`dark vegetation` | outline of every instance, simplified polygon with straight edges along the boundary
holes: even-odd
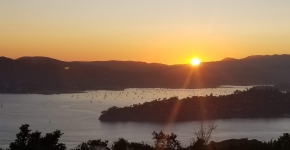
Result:
[[[160,99],[149,102],[146,102],[142,104],[137,104],[125,107],[124,108],[112,107],[105,111],[103,111],[99,119],[102,121],[125,121],[148,122],[161,122],[174,121],[178,122],[183,121],[202,120],[213,119],[247,118],[267,118],[290,117],[290,92],[282,92],[276,89],[270,88],[264,88],[254,87],[244,91],[236,91],[232,94],[228,95],[214,96],[212,94],[207,96],[197,96],[189,97],[179,100],[176,96],[168,99]]]
[[[41,132],[37,131],[31,133],[31,130],[29,130],[29,125],[27,124],[20,126],[20,132],[16,135],[16,139],[14,143],[13,141],[9,146],[11,150],[65,150],[66,148],[65,144],[61,143],[59,143],[59,138],[64,134],[59,130],[57,130],[51,133],[47,133],[44,137],[41,137]]]
[[[201,123],[201,128],[193,133],[193,138],[190,146],[186,147],[182,147],[180,143],[177,139],[177,135],[172,133],[168,134],[163,133],[163,131],[157,132],[154,131],[152,134],[154,142],[154,145],[149,145],[143,142],[139,143],[126,141],[126,139],[120,138],[116,141],[110,144],[109,141],[104,141],[100,139],[96,140],[91,140],[82,143],[72,150],[290,150],[290,135],[287,133],[285,133],[276,140],[272,140],[268,142],[262,142],[257,140],[239,139],[232,139],[219,142],[210,141],[212,131],[217,127],[211,123],[208,127],[204,127]],[[7,149],[0,148],[0,150],[65,150],[67,149],[64,143],[59,143],[59,139],[64,134],[57,130],[51,133],[46,134],[44,137],[41,137],[41,132],[37,131],[31,133],[31,130],[29,130],[29,125],[25,124],[20,127],[20,132],[16,136],[15,142],[12,142]]]
[[[122,61],[106,61],[84,62],[66,62],[44,57],[23,57],[15,60],[8,58],[0,57],[0,93],[34,93],[47,94],[64,93],[79,92],[87,90],[100,90],[98,89],[120,90],[126,88],[193,88],[216,87],[222,85],[247,85],[270,84],[275,84],[279,83],[290,82],[290,55],[274,55],[272,56],[252,56],[242,59],[234,59],[228,58],[221,61],[211,62],[206,62],[197,67],[193,67],[189,65],[168,65],[153,63],[150,64],[142,62]],[[184,84],[187,78],[188,84]]]

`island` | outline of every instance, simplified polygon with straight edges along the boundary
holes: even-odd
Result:
[[[229,119],[234,118],[269,118],[290,117],[290,92],[286,92],[271,88],[262,88],[255,87],[242,91],[236,91],[232,94],[228,95],[213,96],[212,94],[205,96],[196,96],[179,99],[178,97],[174,97],[166,99],[157,99],[150,102],[146,102],[142,104],[136,104],[122,108],[112,107],[102,112],[102,113],[98,120],[105,122],[125,122],[129,121],[136,122],[179,122],[199,120]]]

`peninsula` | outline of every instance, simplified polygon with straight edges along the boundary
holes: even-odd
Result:
[[[137,104],[125,107],[124,108],[112,107],[107,110],[102,112],[102,114],[99,118],[99,120],[107,122],[127,121],[140,122],[178,122],[198,120],[228,119],[235,118],[269,118],[290,117],[290,92],[284,92],[274,89],[268,88],[270,89],[252,87],[254,88],[243,91],[236,91],[232,94],[228,95],[216,96],[211,95],[205,96],[195,96],[182,99],[178,99],[176,96],[168,99],[160,99],[149,102],[146,102],[142,104]]]

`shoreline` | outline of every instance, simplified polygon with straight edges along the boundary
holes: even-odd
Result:
[[[100,91],[104,90],[113,91],[123,91],[127,89],[172,89],[177,90],[175,89],[186,90],[203,89],[221,88],[234,88],[235,86],[240,87],[252,87],[255,85],[226,85],[226,87],[223,87],[223,85],[219,86],[212,86],[196,88],[187,88],[169,87],[135,87],[113,88],[107,88],[109,87],[103,88],[90,89],[76,90],[66,90],[60,91],[62,90],[52,91],[48,90],[36,91],[23,92],[19,91],[0,91],[0,94],[34,94],[47,95],[64,94],[69,94],[82,93],[86,93],[89,91]],[[234,87],[231,87],[232,86]]]

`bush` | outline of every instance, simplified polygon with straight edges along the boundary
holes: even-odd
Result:
[[[216,129],[217,126],[212,123],[213,124],[209,124],[207,128],[205,127],[204,127],[203,123],[201,123],[200,128],[199,130],[194,132],[195,138],[194,137],[191,143],[192,150],[203,150],[207,147],[206,146],[210,140],[211,136],[213,130]]]
[[[177,136],[176,134],[171,133],[170,135],[162,133],[164,132],[162,131],[161,131],[158,133],[154,131],[152,134],[153,135],[154,145],[154,149],[159,150],[173,150],[180,149],[181,147],[180,141],[176,140]]]

